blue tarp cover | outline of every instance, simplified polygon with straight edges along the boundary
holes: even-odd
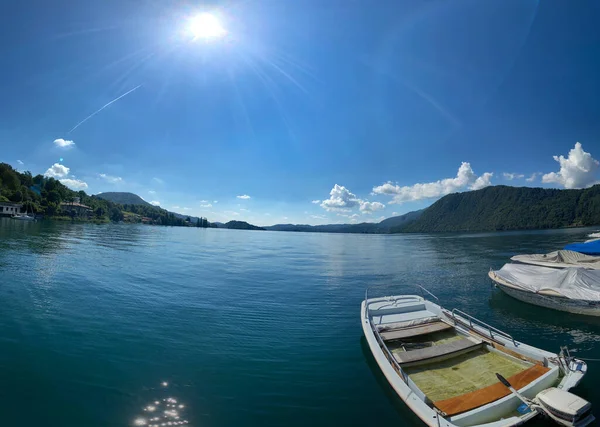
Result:
[[[565,250],[569,250],[574,251],[588,255],[600,255],[600,240],[597,240],[586,243],[576,243],[570,244],[564,247]]]

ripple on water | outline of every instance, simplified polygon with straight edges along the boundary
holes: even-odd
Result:
[[[391,293],[416,290],[413,285],[420,283],[438,296],[445,307],[462,309],[532,345],[553,351],[566,344],[583,356],[598,357],[600,322],[524,304],[492,289],[486,275],[490,267],[498,268],[515,252],[545,252],[585,237],[586,230],[430,236],[382,236],[232,231],[143,226],[40,223],[18,228],[0,221],[0,365],[5,393],[0,403],[5,425],[16,425],[26,412],[31,425],[104,427],[145,422],[145,426],[187,421],[192,425],[302,426],[371,425],[376,413],[378,424],[419,425],[395,397],[365,348],[358,313],[366,287],[379,284]],[[600,402],[600,392],[594,386],[600,379],[600,370],[590,363],[590,372],[577,391],[593,402]],[[144,385],[157,381],[157,387],[147,389]]]

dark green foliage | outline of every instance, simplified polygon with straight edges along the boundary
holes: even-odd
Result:
[[[583,190],[566,190],[520,187],[494,186],[475,191],[447,195],[423,211],[422,215],[411,224],[394,228],[391,232],[434,232],[539,229],[595,225],[600,224],[600,184]]]
[[[122,221],[124,219],[124,215],[121,210],[115,206],[111,208],[110,213],[110,220],[116,222]]]
[[[265,228],[260,227],[252,225],[244,221],[238,221],[232,220],[234,221],[230,221],[225,224],[225,228],[232,229],[254,230],[265,230]]]
[[[61,208],[61,203],[73,202],[75,198],[79,198],[81,204],[88,206],[92,209],[92,216],[97,220],[105,220],[135,222],[144,222],[154,224],[177,226],[187,226],[191,225],[183,216],[169,212],[146,202],[137,195],[130,193],[104,193],[98,196],[89,196],[83,191],[78,192],[71,190],[54,178],[47,178],[40,175],[33,177],[30,172],[21,173],[15,170],[8,164],[0,163],[0,201],[22,202],[26,211],[45,215],[47,217],[60,216],[75,217],[78,213],[67,207],[63,212]],[[128,203],[123,205],[107,199],[111,194]],[[206,223],[205,227],[211,227],[210,223],[204,219]]]

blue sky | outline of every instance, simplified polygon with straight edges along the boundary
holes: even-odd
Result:
[[[0,17],[0,118],[0,160],[24,170],[55,176],[73,188],[84,188],[87,192],[130,191],[171,210],[220,220],[243,219],[257,224],[371,221],[425,207],[444,194],[499,184],[571,188],[587,187],[598,181],[598,162],[593,158],[600,155],[600,7],[596,1],[542,2],[531,0],[455,0],[451,1],[281,0],[215,2],[101,1],[36,1],[8,3]],[[209,39],[195,37],[189,26],[193,17],[210,12],[227,34]]]

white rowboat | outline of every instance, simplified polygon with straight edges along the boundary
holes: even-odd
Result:
[[[378,365],[395,392],[424,423],[431,427],[474,426],[497,427],[516,426],[544,413],[562,425],[583,427],[594,421],[589,403],[567,391],[580,382],[587,370],[586,363],[570,356],[567,351],[554,354],[517,341],[510,335],[492,327],[459,310],[446,310],[438,304],[417,295],[400,295],[369,298],[368,290],[361,307],[361,322],[368,345]],[[499,378],[511,386],[510,390]],[[568,410],[563,409],[568,400]]]

